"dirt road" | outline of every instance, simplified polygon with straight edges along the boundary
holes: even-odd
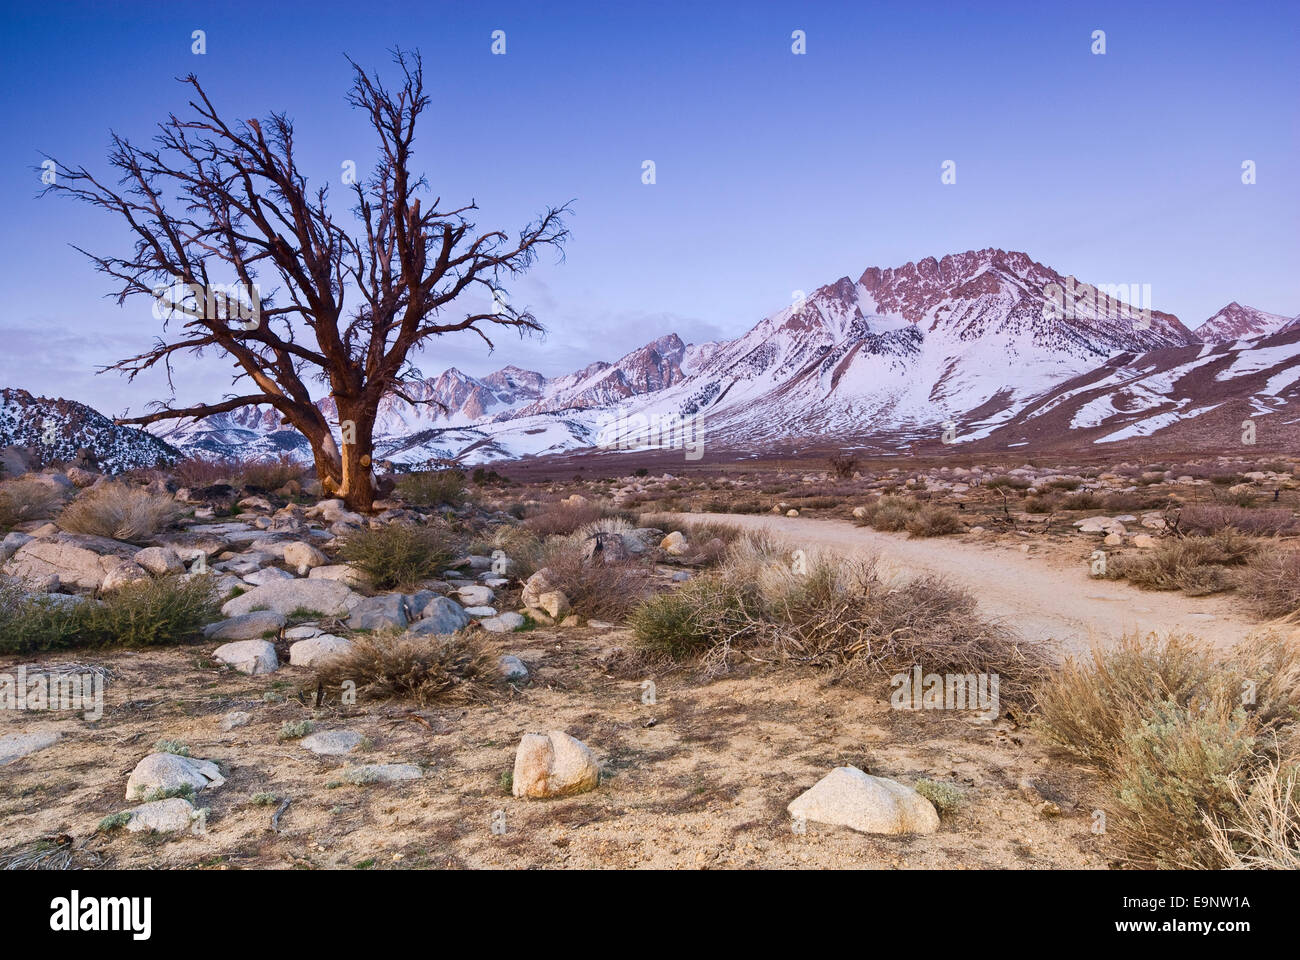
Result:
[[[932,573],[968,587],[978,598],[985,613],[1008,620],[1026,637],[1051,641],[1063,651],[1082,651],[1096,642],[1105,643],[1131,631],[1187,632],[1219,645],[1232,644],[1258,627],[1226,597],[1191,598],[1178,593],[1141,591],[1122,582],[1090,578],[1086,565],[1055,567],[1041,557],[990,544],[973,543],[957,537],[910,539],[904,534],[883,533],[842,521],[762,515],[690,514],[680,519],[727,524],[751,530],[764,530],[784,537],[795,547],[811,551],[822,550],[843,554],[878,554],[884,570],[904,576]]]

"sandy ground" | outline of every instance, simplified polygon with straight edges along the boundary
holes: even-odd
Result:
[[[326,703],[317,711],[296,696],[313,685],[309,671],[291,667],[253,678],[211,664],[206,647],[80,654],[80,658],[112,669],[105,716],[95,724],[67,715],[0,714],[0,734],[51,726],[64,734],[57,744],[0,769],[0,851],[11,852],[43,837],[68,834],[77,866],[213,868],[631,868],[821,867],[848,868],[1104,867],[1108,840],[1090,831],[1095,800],[1090,773],[1007,720],[987,724],[967,712],[893,712],[878,690],[848,689],[802,669],[752,665],[710,684],[685,671],[656,676],[657,703],[642,704],[642,677],[611,675],[602,665],[603,654],[628,640],[624,632],[579,628],[489,637],[495,651],[517,653],[536,670],[536,681],[491,703],[422,710],[397,702]],[[796,835],[784,806],[833,768],[844,763],[909,784],[924,776],[966,790],[966,803],[931,836],[892,839],[812,824]],[[210,812],[206,834],[168,837],[95,832],[101,818],[131,806],[123,798],[128,773],[161,736],[185,741],[195,756],[223,763],[230,780],[196,797]],[[547,802],[514,799],[503,786],[521,734],[559,728],[587,742],[601,760],[604,780],[596,792]],[[283,723],[309,718],[321,729],[350,728],[369,738],[350,758],[317,758],[296,742],[277,739]],[[423,780],[386,785],[337,786],[343,762],[419,764]],[[250,799],[263,790],[292,801],[275,833],[270,830],[271,807]],[[232,709],[252,713],[252,723],[225,734],[217,722]],[[1060,817],[1040,812],[1045,796],[1059,803]],[[493,817],[507,825],[504,834],[492,833]]]
[[[1228,597],[1188,597],[1180,593],[1143,591],[1124,582],[1091,578],[1086,563],[1038,554],[1036,548],[1026,544],[1027,552],[999,543],[983,543],[959,536],[911,539],[906,535],[881,532],[842,521],[765,515],[688,514],[679,519],[727,524],[749,530],[764,530],[781,536],[795,548],[879,556],[883,568],[902,575],[935,574],[965,586],[977,596],[984,613],[1005,619],[1027,638],[1048,641],[1061,652],[1081,652],[1134,631],[1187,632],[1219,646],[1233,644],[1260,626],[1245,617]]]

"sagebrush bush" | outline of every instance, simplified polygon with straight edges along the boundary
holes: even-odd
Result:
[[[1295,721],[1300,715],[1300,642],[1273,634],[1258,634],[1220,655],[1203,643],[1184,636],[1129,636],[1116,647],[1095,649],[1090,661],[1067,660],[1040,689],[1038,725],[1046,736],[1095,765],[1104,773],[1111,800],[1112,833],[1120,840],[1126,858],[1135,865],[1150,867],[1218,867],[1227,865],[1219,846],[1226,832],[1238,830],[1250,816],[1234,783],[1295,755]]]
[[[1030,702],[1034,686],[1045,675],[1046,661],[1040,645],[1022,641],[1003,625],[981,618],[972,594],[936,578],[923,577],[898,585],[879,577],[873,561],[807,556],[797,570],[791,563],[789,547],[748,537],[736,542],[720,569],[695,577],[673,592],[653,597],[634,612],[631,621],[638,648],[650,658],[680,660],[700,657],[708,671],[724,670],[735,652],[761,652],[764,658],[811,664],[853,679],[888,676],[922,664],[927,673],[999,674],[1001,701],[1018,708]]]
[[[184,643],[199,637],[204,626],[221,618],[211,576],[165,577],[128,583],[98,601],[86,599],[74,604],[55,601],[44,596],[25,594],[16,584],[0,585],[0,653],[19,653],[80,647],[121,646],[154,646]]]
[[[53,484],[31,479],[20,478],[0,482],[0,533],[7,532],[19,523],[50,519],[62,504],[62,496]]]
[[[1259,549],[1259,540],[1229,529],[1205,537],[1171,538],[1160,541],[1154,549],[1117,555],[1108,562],[1105,576],[1110,579],[1124,579],[1142,588],[1154,590],[1180,590],[1193,597],[1231,589],[1235,582],[1228,568],[1244,565]]]
[[[338,551],[339,558],[365,574],[377,590],[412,589],[422,580],[436,578],[448,565],[454,557],[451,533],[441,524],[420,526],[397,523],[389,523],[376,527],[368,527],[349,533],[343,538]]]
[[[906,529],[912,537],[927,537],[948,535],[963,532],[964,528],[958,513],[952,509],[925,504],[913,514],[906,524]]]
[[[576,536],[572,538],[554,538],[542,548],[539,565],[547,570],[546,578],[551,585],[565,594],[574,612],[586,618],[620,621],[651,591],[651,580],[644,566],[633,558],[616,562],[585,562],[583,556],[583,541]]]
[[[865,506],[865,516],[855,521],[860,525],[865,525],[884,532],[896,532],[905,530],[909,521],[920,506],[916,501],[901,496],[885,495]]]
[[[1261,869],[1300,870],[1300,761],[1293,753],[1290,759],[1267,764],[1244,783],[1242,777],[1233,777],[1228,784],[1228,795],[1234,809],[1230,816],[1208,819],[1209,843],[1225,869]]]
[[[354,635],[350,652],[324,659],[314,671],[317,682],[331,689],[347,681],[355,683],[357,692],[370,696],[409,699],[419,704],[476,702],[490,698],[499,682],[494,657],[476,641],[464,635],[421,637],[389,633]]]
[[[603,519],[619,518],[629,522],[633,519],[626,511],[616,510],[591,502],[561,502],[543,504],[530,510],[523,522],[524,526],[540,537],[556,535],[567,536],[590,524]]]
[[[465,475],[458,470],[441,470],[413,472],[403,476],[397,481],[395,493],[408,504],[425,507],[457,506],[464,502],[467,497]]]
[[[277,458],[246,461],[241,465],[237,475],[239,483],[247,488],[270,492],[278,490],[291,482],[301,483],[307,472],[306,465],[295,460],[287,453],[281,453]]]
[[[1300,614],[1300,549],[1271,549],[1262,551],[1252,558],[1237,576],[1237,591],[1261,617],[1288,617]]]
[[[182,509],[170,495],[153,493],[146,489],[118,482],[100,484],[85,491],[62,511],[57,522],[62,529],[75,533],[94,535],[130,542],[142,542],[164,530],[180,517]]]
[[[1298,525],[1289,509],[1252,509],[1224,503],[1197,503],[1188,505],[1181,510],[1179,517],[1179,528],[1185,532],[1192,534],[1211,534],[1229,530],[1256,536],[1273,536],[1295,531]]]

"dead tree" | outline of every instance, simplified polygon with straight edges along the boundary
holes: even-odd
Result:
[[[381,401],[389,395],[417,404],[407,387],[421,376],[412,359],[430,338],[471,330],[492,347],[484,328],[509,327],[522,335],[542,328],[531,312],[513,307],[502,284],[530,267],[541,248],[563,248],[568,204],[550,209],[514,236],[500,229],[481,231],[467,217],[477,204],[443,208],[440,196],[427,203],[428,183],[412,166],[417,121],[429,106],[419,55],[398,51],[393,56],[402,84],[392,91],[349,59],[355,75],[346,101],[363,112],[376,136],[377,161],[369,176],[352,177],[350,218],[335,219],[325,186],[309,187],[295,156],[294,125],[283,113],[228,124],[193,74],[182,79],[194,92],[186,117],[169,116],[147,149],[114,134],[108,161],[119,176],[115,184],[55,161],[55,181],[46,187],[118,214],[134,237],[133,251],[123,256],[87,255],[100,271],[120,281],[116,301],[140,294],[162,304],[163,331],[151,349],[106,367],[129,378],[160,364],[172,386],[174,354],[214,350],[231,358],[246,389],[215,402],[183,407],[156,401],[147,415],[118,420],[138,426],[171,419],[197,418],[266,403],[308,439],[324,491],[342,497],[351,509],[370,510],[374,497],[372,433]],[[314,381],[327,387],[329,401],[318,406],[307,386]],[[214,296],[213,291],[232,289],[234,296]]]

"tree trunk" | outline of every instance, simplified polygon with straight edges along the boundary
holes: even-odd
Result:
[[[359,512],[371,512],[375,496],[375,487],[373,473],[373,429],[376,411],[359,404],[338,404],[340,425],[349,424],[351,428],[344,431],[341,453],[341,470],[336,495],[343,499],[348,509]]]

